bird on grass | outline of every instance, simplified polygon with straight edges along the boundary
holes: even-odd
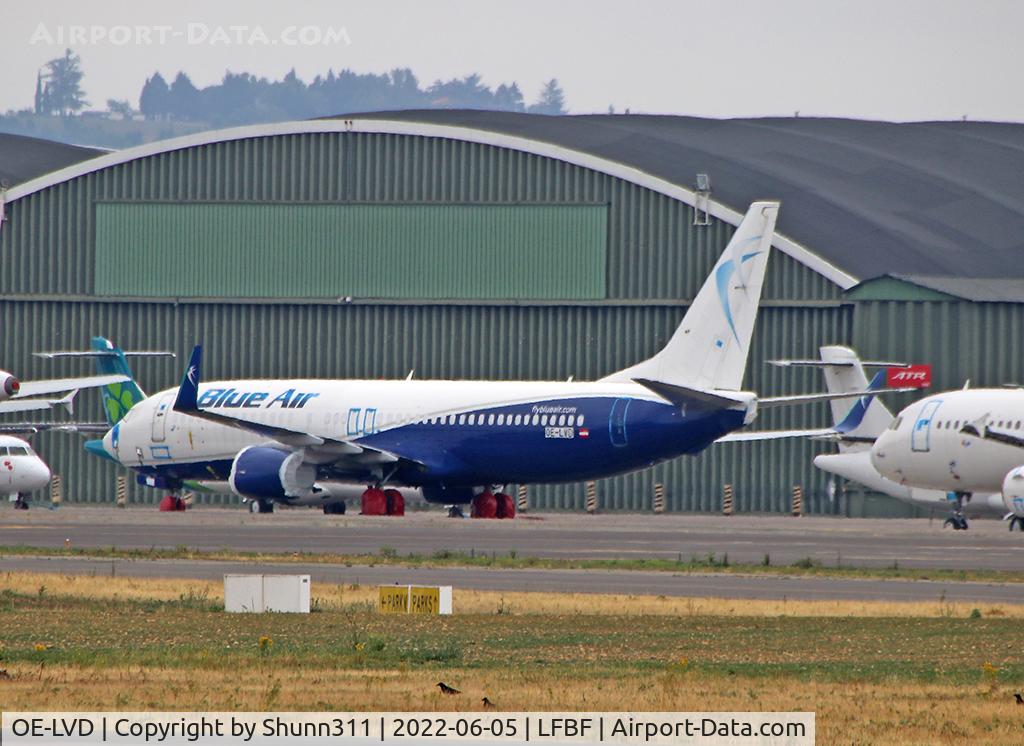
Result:
[[[496,707],[493,702],[490,701],[488,697],[484,696],[481,701],[484,709],[493,709]]]
[[[1017,705],[1024,705],[1024,697],[1020,692],[1013,693]]]
[[[438,682],[436,686],[440,689],[440,692],[446,695],[450,695],[461,694],[460,690],[457,689],[448,685],[443,682]]]

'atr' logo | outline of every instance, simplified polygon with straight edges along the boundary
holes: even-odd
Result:
[[[887,369],[887,386],[893,388],[911,387],[916,388],[925,388],[931,386],[931,366],[927,364]]]

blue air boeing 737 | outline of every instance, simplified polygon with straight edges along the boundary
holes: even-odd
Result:
[[[680,455],[695,454],[753,421],[760,406],[834,398],[816,395],[763,399],[741,387],[778,211],[778,202],[757,202],[749,210],[667,345],[653,357],[594,382],[395,380],[243,380],[208,382],[202,380],[201,346],[195,347],[180,388],[162,391],[137,403],[91,448],[139,473],[141,483],[177,491],[190,484],[220,484],[261,506],[312,503],[334,483],[361,484],[363,512],[382,514],[404,501],[398,488],[419,488],[427,501],[454,505],[472,502],[475,514],[514,515],[511,497],[495,490],[505,485],[583,481],[634,471]]]

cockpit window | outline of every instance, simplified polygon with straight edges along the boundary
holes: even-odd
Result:
[[[9,447],[9,455],[14,456],[25,456],[30,455],[28,448],[22,447]]]

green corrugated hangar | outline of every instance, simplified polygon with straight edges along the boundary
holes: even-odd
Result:
[[[30,356],[32,350],[85,348],[94,334],[109,336],[126,348],[175,350],[178,362],[141,359],[135,372],[148,392],[176,384],[185,353],[196,340],[205,343],[209,377],[365,377],[593,379],[650,355],[666,341],[751,200],[780,199],[782,210],[745,386],[767,396],[821,390],[820,373],[767,367],[768,358],[815,357],[821,343],[852,343],[864,356],[933,364],[934,389],[1024,381],[1024,178],[1024,126],[972,122],[899,124],[815,119],[706,120],[663,116],[545,116],[473,111],[416,111],[261,125],[210,132],[109,153],[0,134],[4,221],[0,227],[0,364],[24,378],[85,373],[83,362],[46,362]],[[811,462],[829,443],[794,440],[724,445],[635,474],[598,483],[602,510],[648,510],[656,482],[664,483],[668,511],[718,511],[724,484],[733,484],[739,512],[787,511],[793,485],[803,486],[809,511],[858,515],[907,514],[893,500],[841,488],[835,495]],[[76,436],[42,433],[34,441],[64,482],[67,500],[112,501],[117,468],[86,454]],[[763,412],[759,429],[830,425],[825,405]],[[531,504],[537,508],[582,509],[583,485],[532,487]],[[96,393],[83,392],[79,417],[101,418]],[[156,493],[133,487],[132,499],[154,501]],[[895,408],[911,399],[893,395]]]

